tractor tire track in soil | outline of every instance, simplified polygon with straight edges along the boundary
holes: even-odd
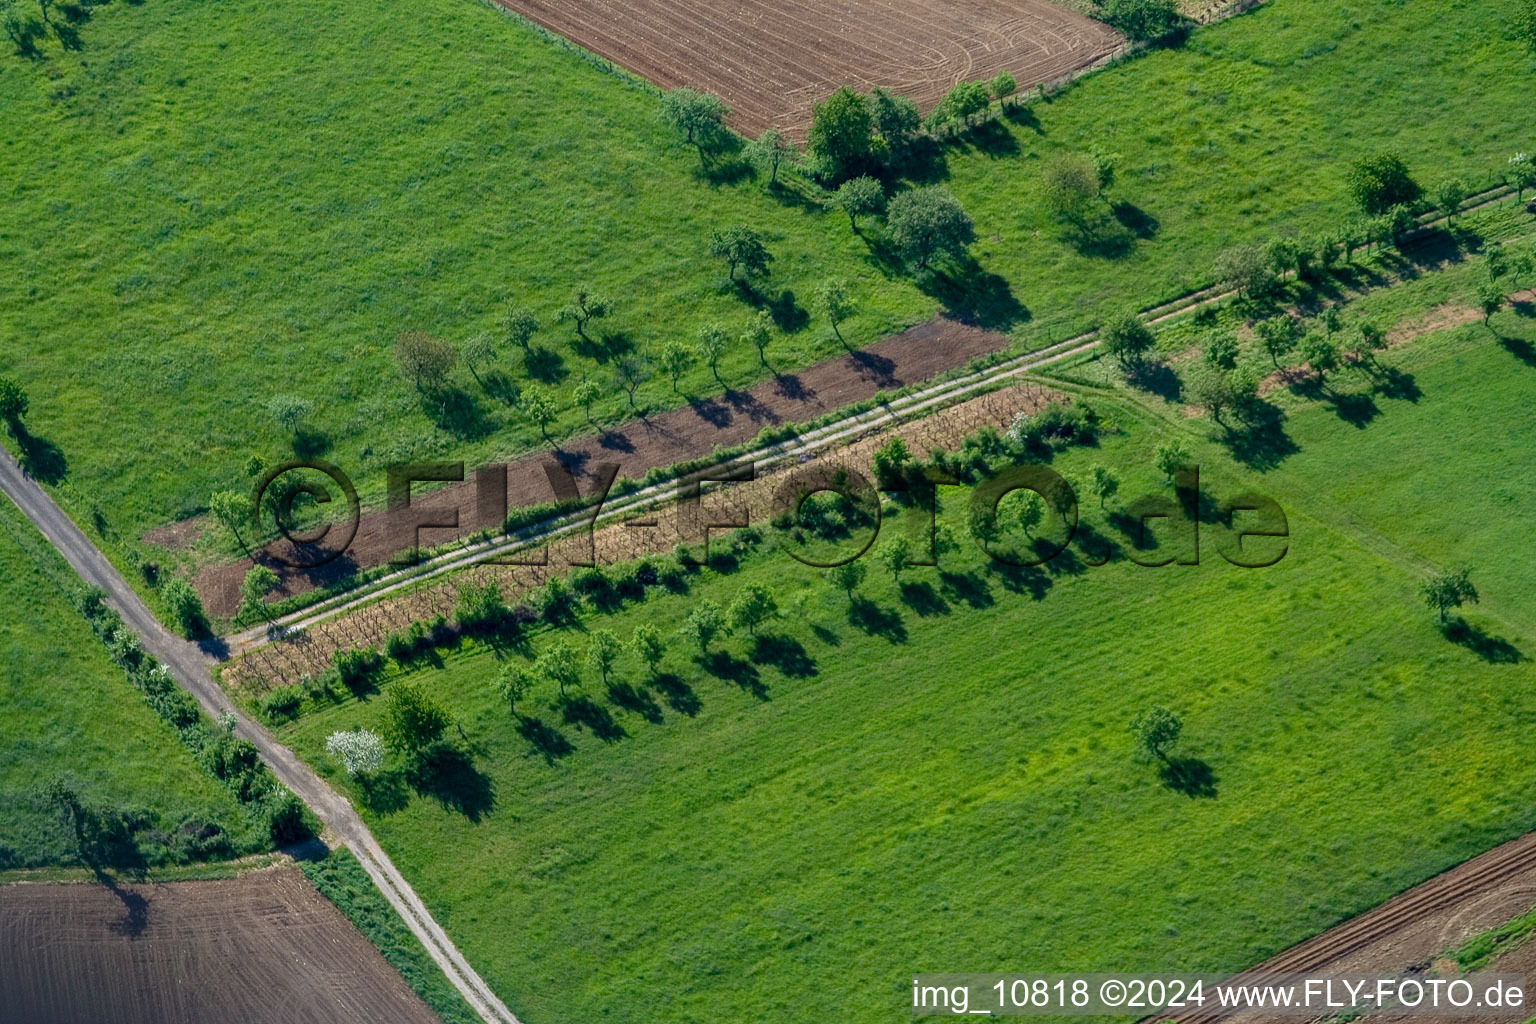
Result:
[[[1008,346],[1008,337],[940,317],[907,330],[861,350],[819,363],[801,372],[780,374],[746,390],[729,390],[723,395],[694,399],[680,409],[632,420],[603,433],[558,446],[552,456],[571,470],[584,493],[591,487],[596,464],[618,463],[620,476],[640,480],[650,468],[663,468],[752,440],[767,426],[810,421],[835,410],[926,379]],[[279,574],[281,596],[291,596],[339,581],[358,571],[383,564],[409,546],[390,530],[384,509],[364,513],[355,538],[343,557],[313,570],[292,569],[272,559],[262,558]],[[426,511],[458,510],[460,529],[422,529],[421,546],[432,547],[486,528],[499,532],[502,519],[481,520],[471,468],[466,468],[470,479],[412,500]],[[208,611],[215,616],[230,616],[240,607],[240,582],[255,562],[248,558],[235,563],[205,567],[195,581]],[[522,458],[508,466],[508,509],[549,502],[555,499],[543,467],[552,454],[542,452]],[[267,550],[289,554],[287,541],[277,541]]]
[[[4,1019],[32,1024],[75,1024],[82,1021],[111,1021],[117,1024],[435,1024],[439,1021],[367,939],[292,866],[225,880],[123,885],[23,884],[0,887],[0,988]]]

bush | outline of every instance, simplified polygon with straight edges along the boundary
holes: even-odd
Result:
[[[291,793],[280,789],[268,793],[260,803],[260,810],[274,845],[280,847],[304,841],[312,837],[313,833],[307,821],[303,804]]]
[[[462,632],[472,635],[492,633],[503,627],[507,620],[508,610],[499,587],[495,581],[488,581],[482,586],[468,586],[459,596],[455,609],[454,618]]]
[[[353,691],[369,688],[383,665],[383,658],[377,650],[370,648],[340,650],[332,656],[338,676],[343,684]]]
[[[262,713],[268,720],[274,722],[297,717],[305,698],[305,689],[296,683],[275,688],[263,697],[260,703]]]
[[[1095,410],[1085,403],[1070,404],[1054,402],[1032,415],[1022,413],[1014,420],[1007,433],[1008,441],[1024,452],[1054,451],[1073,445],[1091,445],[1097,442],[1100,429],[1099,419]]]
[[[401,664],[409,663],[431,648],[432,644],[428,638],[426,625],[420,621],[415,621],[406,630],[391,634],[386,641],[386,651],[389,657]]]

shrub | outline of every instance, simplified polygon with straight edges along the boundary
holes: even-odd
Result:
[[[382,667],[383,659],[377,650],[370,648],[340,650],[333,655],[333,662],[342,683],[350,689],[355,690],[369,687]]]
[[[199,596],[191,584],[183,578],[173,578],[166,583],[161,592],[167,608],[181,629],[184,635],[191,638],[206,632],[208,624],[205,612]]]
[[[269,720],[274,722],[293,718],[297,716],[305,698],[305,689],[296,683],[275,688],[263,697],[260,704],[263,715]]]
[[[461,592],[456,603],[454,618],[460,629],[466,634],[475,635],[494,632],[504,626],[508,610],[499,587],[495,581],[487,581],[481,586],[470,585]]]

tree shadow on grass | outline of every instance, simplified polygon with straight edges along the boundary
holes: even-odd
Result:
[[[742,689],[752,693],[760,701],[770,701],[767,685],[761,682],[760,675],[756,667],[749,662],[735,657],[724,650],[710,652],[697,660],[704,670],[719,679],[733,683]]]
[[[1423,396],[1414,376],[1395,367],[1384,367],[1373,374],[1374,379],[1373,390],[1384,398],[1417,403]]]
[[[458,439],[469,440],[481,438],[495,430],[495,423],[489,418],[478,400],[462,388],[450,387],[439,393],[423,398],[423,410],[438,428]]]
[[[990,589],[981,577],[973,573],[961,574],[940,572],[941,590],[949,599],[959,601],[974,609],[981,609],[990,607],[996,602]]]
[[[1348,393],[1330,392],[1328,402],[1339,419],[1358,429],[1363,429],[1379,415],[1381,411],[1369,393]]]
[[[575,752],[575,748],[562,732],[535,717],[519,716],[516,731],[538,753],[550,764]]]
[[[1281,409],[1267,402],[1257,402],[1242,427],[1228,431],[1220,440],[1234,460],[1248,468],[1263,472],[1275,469],[1286,459],[1299,452],[1299,448],[1284,430],[1285,414]]]
[[[614,743],[629,736],[627,732],[604,707],[584,696],[566,697],[562,705],[562,712],[565,723],[581,728],[585,728],[597,738],[606,743]]]
[[[1209,764],[1197,758],[1173,758],[1166,761],[1158,774],[1164,785],[1191,798],[1202,798],[1213,799],[1217,797],[1217,777]]]
[[[1536,367],[1536,346],[1521,338],[1507,336],[1495,332],[1500,345],[1507,351],[1529,367]]]
[[[493,783],[489,776],[479,770],[468,753],[450,744],[441,743],[426,752],[407,772],[407,779],[418,794],[435,798],[444,808],[464,815],[470,822],[477,823],[494,808],[495,800]]]
[[[893,644],[907,643],[908,635],[899,613],[892,609],[883,608],[875,602],[863,597],[855,597],[849,607],[847,618],[849,623],[869,635],[883,637]]]
[[[811,623],[810,627],[814,636],[822,643],[831,647],[837,647],[841,645],[841,640],[836,632],[818,623]]]
[[[1481,628],[1471,624],[1461,617],[1456,617],[1445,623],[1441,630],[1446,639],[1470,651],[1486,662],[1497,664],[1515,664],[1526,660],[1522,652],[1513,644],[1504,638],[1492,635]]]
[[[1120,201],[1112,204],[1111,209],[1112,216],[1124,229],[1137,239],[1146,240],[1155,236],[1160,227],[1160,222],[1154,217],[1130,202]]]
[[[951,610],[949,605],[929,582],[912,582],[899,584],[900,599],[919,616],[924,618],[935,617],[949,614]]]
[[[526,353],[524,361],[526,372],[530,378],[540,383],[548,385],[558,384],[565,379],[569,372],[565,367],[563,357],[557,352],[548,348],[537,346],[531,346]]]
[[[990,571],[1000,578],[1005,589],[1014,594],[1027,594],[1035,601],[1042,601],[1054,584],[1049,575],[1038,567],[1015,566],[995,561],[990,567]]]
[[[668,706],[675,711],[689,717],[697,716],[702,706],[701,701],[690,686],[675,674],[661,673],[654,678],[651,685],[665,696]]]
[[[19,448],[17,461],[25,474],[38,482],[48,485],[57,485],[63,481],[68,471],[67,461],[62,451],[50,441],[32,434],[23,429],[12,429],[11,433]]]
[[[613,683],[608,688],[608,695],[611,701],[620,708],[638,715],[651,724],[661,724],[663,720],[661,707],[648,693],[627,683]]]
[[[1182,382],[1177,372],[1161,360],[1155,359],[1147,359],[1136,364],[1126,372],[1126,381],[1129,386],[1153,394],[1171,403],[1176,403],[1182,400]]]
[[[784,636],[761,635],[755,639],[751,656],[752,662],[762,665],[771,665],[788,678],[808,678],[818,674],[818,665],[800,641]]]
[[[364,806],[375,813],[384,814],[396,813],[406,807],[409,799],[404,773],[399,770],[377,772],[364,776],[359,780]]]
[[[1007,281],[997,274],[984,270],[974,258],[968,256],[948,268],[932,267],[918,278],[918,288],[942,304],[956,318],[967,324],[989,330],[1006,331],[1019,323],[1031,320],[1031,312],[1013,294]]]

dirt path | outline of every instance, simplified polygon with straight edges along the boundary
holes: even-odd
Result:
[[[179,686],[194,696],[208,715],[235,715],[235,734],[254,743],[280,782],[297,795],[334,835],[339,836],[456,988],[488,1024],[518,1024],[515,1017],[470,966],[384,852],[349,802],[260,726],[240,713],[209,673],[210,663],[224,652],[216,646],[206,651],[167,632],[128,584],[78,528],[34,481],[25,476],[10,453],[0,448],[0,487],[88,585],[100,587],[148,652],[155,656],[169,671]]]
[[[706,456],[719,447],[733,447],[752,440],[765,428],[785,423],[806,423],[838,409],[929,378],[1007,346],[1007,337],[942,317],[901,332],[870,347],[819,363],[801,372],[780,374],[746,390],[729,390],[723,395],[695,399],[682,408],[625,423],[610,431],[559,445],[552,456],[570,469],[584,492],[591,487],[598,463],[617,463],[620,476],[640,480],[648,470]],[[383,510],[365,513],[346,556],[316,570],[298,570],[270,562],[282,581],[278,593],[290,597],[340,580],[357,571],[383,564],[410,545],[390,533]],[[483,526],[499,531],[503,523],[480,520],[474,480],[446,487],[418,501],[425,510],[457,509],[461,529],[423,529],[420,542],[428,548],[472,533]],[[210,614],[229,617],[240,607],[239,584],[253,562],[247,559],[230,564],[206,567],[195,581]],[[542,452],[522,458],[508,466],[508,509],[549,502],[555,498],[543,467],[552,454]],[[292,546],[280,540],[270,550],[285,554]]]

